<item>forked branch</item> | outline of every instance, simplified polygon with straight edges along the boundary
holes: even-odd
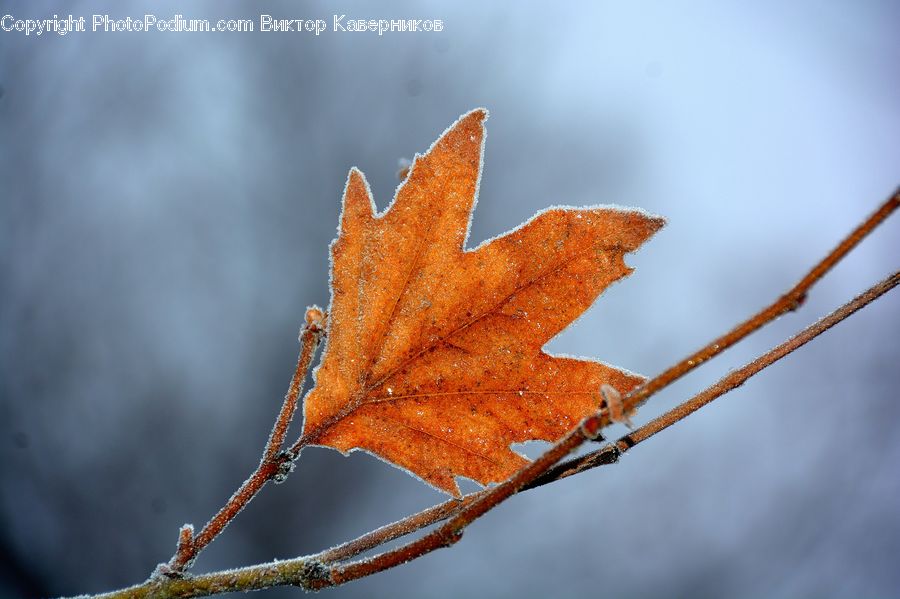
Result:
[[[170,576],[155,576],[140,585],[99,597],[195,597],[233,591],[248,591],[290,584],[312,590],[340,584],[387,569],[458,541],[467,525],[518,491],[536,487],[600,465],[615,462],[622,453],[682,419],[801,346],[899,284],[900,273],[896,273],[805,330],[679,406],[602,449],[572,461],[558,464],[562,458],[587,440],[599,437],[600,428],[608,422],[608,415],[602,411],[586,419],[536,460],[501,485],[441,504],[318,555],[198,576],[181,577],[201,548],[214,539],[264,484],[289,468],[296,456],[281,450],[288,427],[296,409],[301,386],[322,333],[321,322],[310,331],[310,321],[301,333],[302,350],[292,383],[258,468],[195,538],[187,525],[180,530],[178,551],[163,572]],[[626,412],[647,400],[650,396],[767,323],[802,304],[807,292],[825,273],[900,205],[899,190],[787,293],[764,310],[623,398]],[[416,541],[366,560],[343,564],[337,563],[428,525],[450,518],[446,523]]]
[[[324,334],[324,314],[317,306],[307,309],[305,326],[301,329],[299,337],[301,348],[296,368],[282,406],[265,448],[259,465],[251,475],[212,518],[196,536],[192,536],[193,526],[186,525],[180,529],[177,551],[168,564],[161,564],[158,568],[160,573],[169,577],[180,578],[196,558],[199,552],[218,536],[222,531],[262,488],[269,480],[282,481],[292,469],[295,456],[280,450],[296,410],[304,381],[310,367],[313,356]]]
[[[308,582],[312,589],[341,584],[400,565],[458,541],[466,527],[504,500],[531,484],[548,471],[562,457],[587,441],[595,439],[603,422],[603,415],[597,414],[587,418],[575,429],[555,444],[539,458],[521,470],[510,479],[491,489],[458,511],[456,515],[431,532],[408,544],[365,560],[330,567],[326,576],[321,576]],[[700,393],[633,432],[621,438],[604,450],[609,456],[607,463],[617,460],[619,455],[688,416],[700,408],[742,384],[748,379],[810,341],[893,288],[900,282],[900,271],[895,273],[796,335],[739,369],[734,371]]]
[[[304,557],[182,579],[157,577],[137,586],[97,597],[104,599],[155,597],[161,599],[199,597],[226,592],[258,590],[278,586],[298,586],[309,591],[346,583],[400,565],[458,541],[466,527],[501,502],[519,491],[533,486],[562,457],[586,441],[595,439],[603,422],[601,413],[589,417],[539,458],[504,483],[467,498],[454,516],[435,530],[408,544],[365,560],[350,563],[329,565],[323,562],[320,556]],[[594,465],[615,462],[621,454],[658,433],[741,384],[768,366],[802,346],[896,286],[900,281],[899,271],[801,332],[663,415],[603,448],[597,455],[605,457]]]
[[[900,206],[900,188],[873,213],[836,246],[828,255],[819,262],[791,289],[777,300],[727,333],[703,347],[623,398],[625,413],[637,408],[658,391],[666,387],[711,358],[717,355],[787,312],[795,310],[804,303],[810,289],[868,235]],[[570,475],[593,467],[593,461],[603,458],[598,454],[603,450],[597,450],[554,467],[553,472],[566,472]]]

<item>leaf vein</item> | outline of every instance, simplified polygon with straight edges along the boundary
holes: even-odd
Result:
[[[379,414],[379,417],[396,423],[403,427],[415,432],[419,433],[443,443],[453,446],[462,451],[489,462],[496,466],[502,466],[499,462],[487,456],[452,441],[406,423],[398,419],[388,416]]]
[[[584,250],[576,253],[570,258],[540,274],[516,288],[496,304],[483,313],[466,322],[445,335],[434,340],[419,351],[403,361],[365,389],[365,394],[383,384],[395,374],[433,348],[442,343],[446,343],[448,339],[482,319],[491,315],[507,303],[517,294],[535,284],[542,279],[561,270],[588,251]],[[609,246],[602,246],[603,250],[621,249],[619,244]]]

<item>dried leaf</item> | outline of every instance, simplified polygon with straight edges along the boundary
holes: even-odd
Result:
[[[632,272],[622,260],[662,226],[663,220],[638,211],[613,208],[554,208],[542,212],[518,228],[469,251],[464,249],[480,176],[486,111],[476,110],[462,117],[422,156],[417,156],[389,209],[378,215],[363,173],[352,168],[345,188],[339,234],[332,246],[332,299],[328,313],[327,346],[315,376],[316,386],[305,399],[304,436],[308,444],[333,447],[343,452],[361,448],[410,472],[443,491],[459,496],[456,475],[486,484],[504,480],[529,461],[510,449],[510,444],[538,439],[554,441],[602,404],[601,385],[606,384],[625,394],[645,378],[596,361],[550,356],[540,348],[589,307],[606,286]]]

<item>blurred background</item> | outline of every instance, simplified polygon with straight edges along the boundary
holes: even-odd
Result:
[[[255,466],[295,364],[298,331],[307,304],[328,304],[328,254],[347,170],[359,165],[383,209],[394,194],[398,159],[423,151],[461,114],[478,105],[490,109],[484,173],[469,245],[508,230],[548,205],[622,204],[666,216],[669,225],[628,261],[637,270],[550,344],[547,351],[592,356],[651,376],[776,298],[900,184],[900,5],[894,2],[579,2],[492,4],[481,2],[170,2],[0,2],[0,15],[37,19],[56,14],[204,18],[314,18],[443,19],[440,33],[79,33],[38,37],[0,31],[0,597],[38,597],[105,591],[138,582],[172,554],[180,524],[203,525]],[[895,291],[696,415],[632,451],[622,462],[516,497],[472,527],[459,545],[383,574],[321,593],[325,597],[825,597],[899,597],[900,401],[900,295]],[[368,455],[310,449],[286,484],[267,488],[201,556],[194,569],[201,572],[315,552],[445,499],[439,493]],[[634,419],[644,423],[897,269],[900,217],[895,216],[816,287],[807,304],[653,399]],[[277,589],[260,596],[297,597],[300,590]]]

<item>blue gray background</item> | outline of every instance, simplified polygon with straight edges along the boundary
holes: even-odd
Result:
[[[595,357],[647,374],[654,374],[778,296],[900,183],[900,10],[895,2],[519,2],[207,2],[0,2],[0,13],[39,19],[58,12],[257,19],[262,12],[285,18],[441,18],[441,34],[79,34],[33,38],[0,31],[0,596],[45,596],[103,591],[137,582],[172,554],[179,525],[204,522],[255,466],[293,368],[305,305],[327,303],[327,246],[334,234],[345,175],[353,164],[363,169],[382,208],[395,192],[397,160],[423,150],[459,115],[478,105],[490,108],[485,170],[469,243],[502,233],[548,205],[608,203],[636,206],[667,217],[670,224],[629,261],[637,270],[548,346],[548,350]],[[381,575],[321,594],[328,597],[900,597],[900,514],[899,295],[894,292],[710,407],[633,451],[621,463],[517,497],[473,526],[459,545]],[[437,492],[369,456],[312,449],[285,485],[267,488],[201,557],[195,568],[205,571],[314,552],[444,499]],[[881,228],[818,286],[801,312],[789,315],[656,398],[635,419],[643,422],[837,306],[898,267],[899,216]],[[273,590],[266,597],[297,597],[298,590]]]

